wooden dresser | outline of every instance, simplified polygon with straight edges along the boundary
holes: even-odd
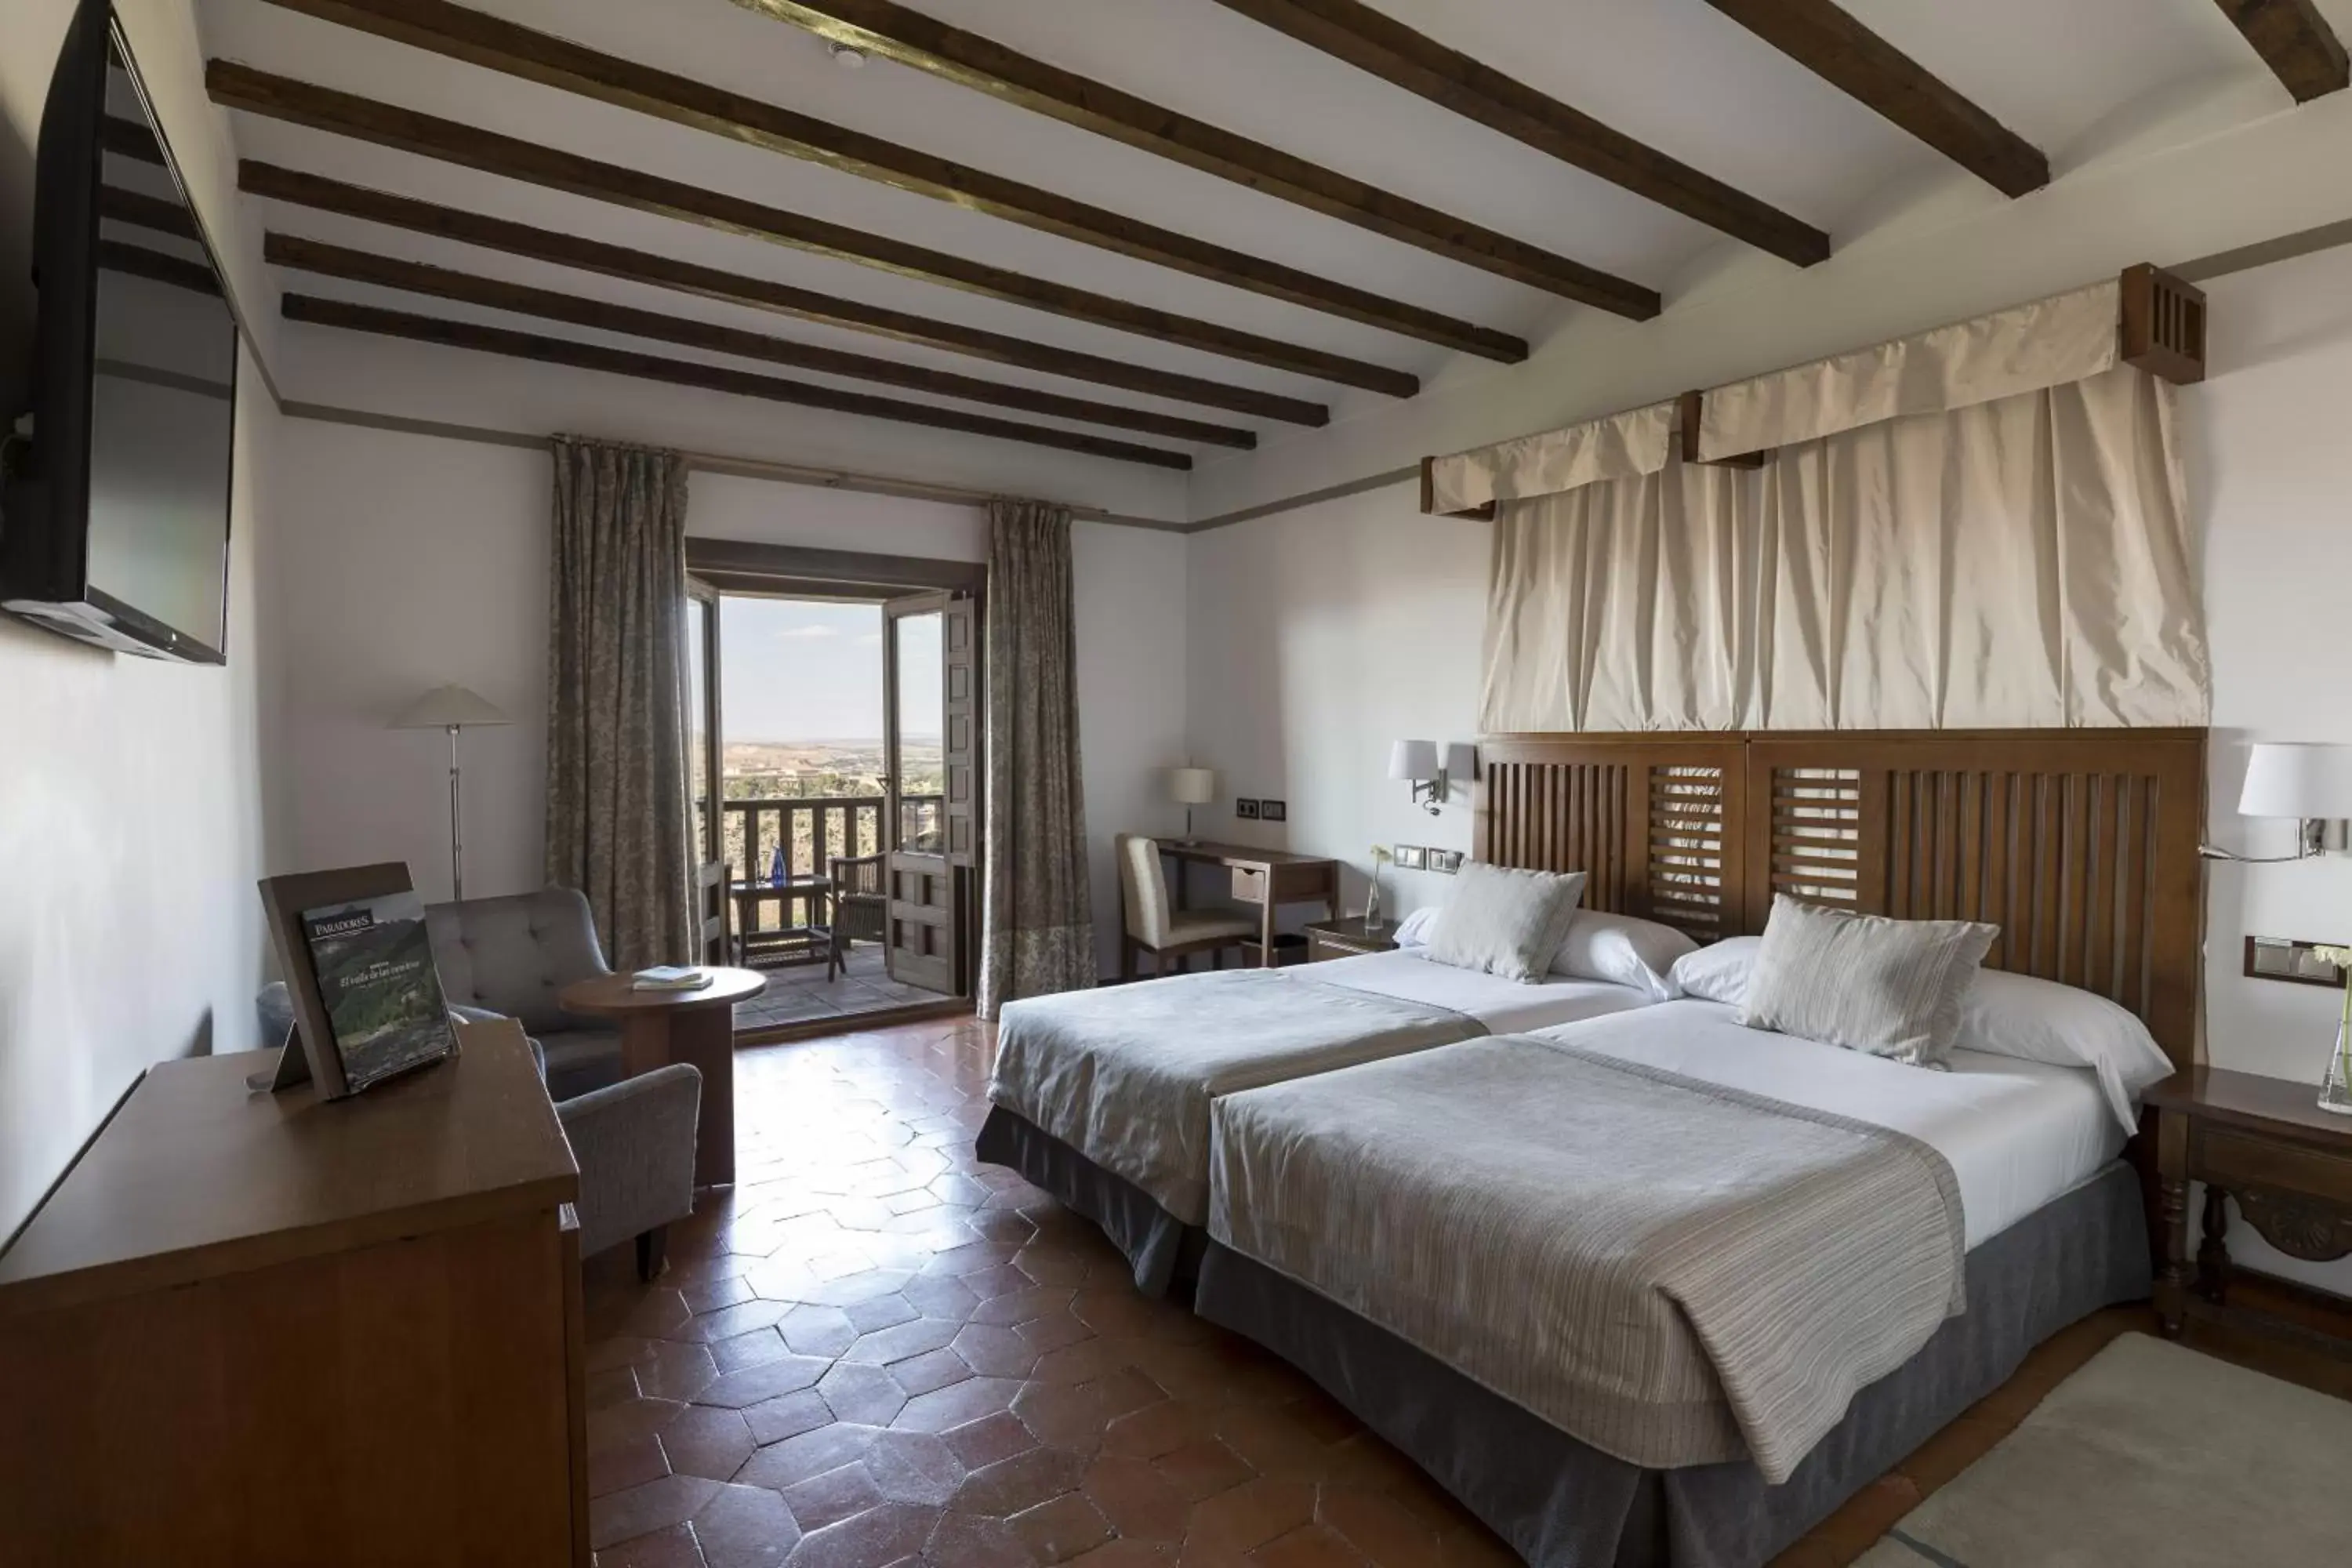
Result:
[[[583,1361],[572,1156],[517,1026],[471,1026],[460,1057],[340,1102],[247,1091],[247,1076],[275,1062],[276,1051],[163,1062],[145,1075],[0,1261],[0,1557],[11,1565],[586,1564]]]

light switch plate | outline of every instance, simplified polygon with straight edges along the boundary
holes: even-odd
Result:
[[[2313,948],[2323,944],[2303,940],[2252,936],[2246,937],[2244,974],[2249,977],[2336,988],[2345,984],[2345,973],[2314,956]]]
[[[1238,820],[1258,820],[1260,816],[1260,802],[1253,798],[1236,798],[1234,803],[1234,815]]]
[[[1259,802],[1262,819],[1270,822],[1283,822],[1286,820],[1286,803],[1281,799],[1265,798]]]
[[[1458,874],[1464,858],[1463,852],[1432,848],[1427,852],[1428,868],[1447,875]]]
[[[1422,847],[1399,845],[1393,847],[1393,861],[1399,869],[1423,869],[1425,851]]]

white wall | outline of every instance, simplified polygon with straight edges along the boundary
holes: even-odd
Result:
[[[1220,838],[1334,856],[1353,868],[1343,892],[1349,912],[1361,911],[1370,845],[1401,843],[1467,850],[1472,839],[1468,793],[1459,789],[1436,818],[1411,803],[1407,785],[1384,778],[1391,740],[1475,741],[1489,528],[1479,521],[1421,517],[1412,487],[1396,487],[1190,537],[1189,729],[1193,762],[1218,771],[1221,798],[1203,824]],[[1386,873],[1384,902],[1397,911],[1442,899],[1448,879],[1431,872]],[[1234,796],[1284,799],[1286,823],[1240,822],[1230,814]]]
[[[2190,471],[2205,539],[2206,589],[2214,668],[2213,745],[2208,816],[2213,842],[2252,855],[2289,854],[2293,827],[2235,815],[2248,741],[2352,742],[2352,687],[2341,679],[2347,595],[2352,593],[2352,448],[2346,411],[2352,406],[2352,249],[2339,249],[2216,281],[2212,286],[2211,379],[2183,396],[2192,441]],[[2340,993],[2242,976],[2242,940],[2248,933],[2332,942],[2352,942],[2352,857],[2337,854],[2316,862],[2263,867],[2214,864],[2209,880],[2206,981],[2208,1047],[2213,1064],[2315,1083],[2333,1041]],[[2352,1260],[2315,1269],[2270,1253],[2242,1226],[2233,1227],[2232,1250],[2273,1268],[2352,1293]]]
[[[446,752],[439,733],[386,731],[384,722],[421,691],[446,681],[469,686],[513,716],[514,725],[464,735],[468,894],[526,890],[542,880],[548,458],[540,451],[294,418],[286,422],[279,500],[289,522],[272,595],[284,619],[286,868],[387,858],[406,860],[428,900],[447,896]],[[1162,826],[1157,771],[1181,760],[1184,715],[1183,537],[1081,521],[1074,527],[1082,731],[1097,913],[1106,964],[1116,963],[1117,896],[1109,838],[1116,830]],[[688,528],[694,535],[971,562],[986,557],[985,519],[977,509],[699,472],[689,479]]]
[[[266,943],[255,880],[263,869],[263,784],[259,767],[271,637],[256,582],[272,530],[271,476],[281,423],[250,353],[240,361],[226,667],[184,667],[106,655],[9,620],[0,620],[0,1236],[22,1220],[109,1109],[150,1063],[197,1051],[246,1049],[254,1044],[253,1001]],[[50,72],[72,8],[67,0],[12,0],[0,16],[0,404],[12,416],[26,386],[33,298],[26,285],[33,156]],[[262,300],[257,250],[227,196],[231,163],[224,127],[204,101],[193,14],[184,0],[122,0],[120,9],[163,121],[241,304]]]

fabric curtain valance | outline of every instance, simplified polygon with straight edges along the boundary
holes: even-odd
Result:
[[[1712,462],[1809,441],[1906,416],[1947,413],[2096,377],[2119,363],[2118,321],[2122,285],[2111,280],[1960,322],[1709,390],[1704,395],[1696,439],[1700,461]]]
[[[1669,401],[1434,459],[1431,463],[1432,510],[1442,513],[1473,510],[1493,502],[1549,495],[1602,481],[1654,474],[1666,468],[1675,424],[1675,403]]]
[[[2209,673],[2202,614],[2192,565],[2171,387],[2132,366],[2116,365],[2083,379],[1934,413],[1908,414],[1776,448],[1759,468],[1685,466],[1497,506],[1480,724],[1485,731],[2161,726],[2206,722]]]

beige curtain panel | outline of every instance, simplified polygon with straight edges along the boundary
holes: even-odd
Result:
[[[2110,279],[2101,284],[1708,391],[1702,401],[1698,456],[1708,462],[1794,445],[1907,416],[1948,412],[2094,378],[2118,363],[2119,281]]]
[[[2119,365],[2084,379],[1936,413],[1907,415],[1779,448],[1760,469],[1676,468],[1499,508],[1488,610],[1481,725],[1488,732],[1757,728],[1823,729],[2198,725],[2207,721],[2210,682],[2203,616],[2191,563],[2171,386]]]
[[[1675,404],[1666,402],[1435,459],[1432,465],[1433,509],[1440,513],[1470,510],[1494,501],[1540,497],[1612,479],[1654,474],[1666,468],[1675,424]]]
[[[609,960],[619,970],[693,961],[692,847],[684,739],[687,466],[677,454],[558,437],[553,440],[554,491],[551,561],[545,867],[549,882],[585,893]]]

